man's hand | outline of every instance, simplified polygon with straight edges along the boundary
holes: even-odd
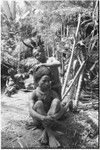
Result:
[[[46,126],[50,125],[51,124],[53,120],[51,116],[43,116],[42,119],[43,125]]]
[[[40,63],[36,65],[36,69],[37,69],[41,66],[45,66],[44,65],[43,63]]]

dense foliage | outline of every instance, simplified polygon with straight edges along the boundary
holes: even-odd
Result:
[[[4,4],[1,11],[2,12],[1,17],[1,56],[2,68],[4,65],[8,65],[17,69],[26,62],[27,65],[28,58],[32,56],[33,48],[39,45],[43,44],[48,57],[52,55],[56,57],[62,62],[61,56],[63,51],[64,64],[68,64],[68,59],[71,53],[73,43],[73,39],[77,25],[78,21],[78,17],[79,13],[82,15],[81,19],[81,23],[78,34],[76,45],[77,50],[75,55],[79,54],[79,59],[87,61],[86,66],[86,72],[91,76],[90,70],[93,65],[96,71],[96,76],[98,73],[98,61],[97,63],[98,57],[98,21],[97,10],[95,11],[96,1],[72,1],[40,1],[39,2],[33,1],[24,1],[24,7],[20,7],[19,3],[15,2],[11,6],[12,13],[7,13],[4,8],[8,9],[8,3]]]

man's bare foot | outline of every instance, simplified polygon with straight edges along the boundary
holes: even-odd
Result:
[[[38,141],[43,145],[47,145],[48,143],[48,137],[46,131],[47,130],[44,130],[41,137],[40,137]]]

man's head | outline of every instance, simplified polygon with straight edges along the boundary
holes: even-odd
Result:
[[[42,76],[38,83],[38,85],[41,89],[42,91],[46,91],[50,90],[51,82],[50,81],[50,77],[47,75],[43,75],[45,76]]]
[[[40,90],[47,91],[49,88],[50,90],[51,81],[50,83],[51,74],[50,70],[46,67],[44,66],[40,66],[42,67],[38,68],[36,72],[34,77],[35,79],[36,84],[42,89]]]
[[[11,77],[12,76],[15,74],[15,70],[12,68],[11,67],[8,71],[8,73]]]
[[[33,54],[36,59],[41,62],[45,59],[45,54],[44,50],[42,46],[38,46],[35,50],[34,48]]]

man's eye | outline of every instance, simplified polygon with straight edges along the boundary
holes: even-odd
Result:
[[[44,80],[45,83],[49,81]]]

